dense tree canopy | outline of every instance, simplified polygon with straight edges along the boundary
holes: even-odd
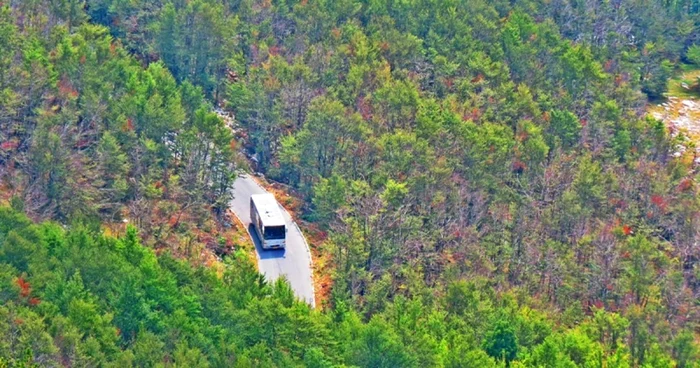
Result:
[[[483,280],[461,281],[450,284],[443,300],[418,296],[408,299],[399,295],[368,321],[341,303],[325,314],[311,310],[306,304],[294,300],[290,287],[282,279],[270,285],[256,271],[242,252],[230,257],[222,276],[205,267],[194,267],[167,254],[158,255],[141,245],[133,227],[118,238],[103,235],[91,227],[77,224],[66,230],[55,223],[32,224],[24,215],[4,206],[0,213],[0,366],[140,366],[236,367],[277,366],[339,367],[346,366],[379,367],[497,367],[509,362],[511,366],[633,366],[636,344],[630,348],[623,342],[646,330],[629,327],[643,322],[597,308],[592,316],[579,315],[574,308],[565,320],[577,327],[554,326],[547,315],[533,310],[519,301],[524,295],[498,293]],[[673,356],[664,353],[659,343],[640,339],[648,367],[670,367],[674,358],[682,366],[692,366],[699,356],[689,331],[672,340]]]
[[[164,224],[186,212],[204,221],[212,208],[215,215],[223,215],[230,197],[234,173],[232,137],[230,131],[211,110],[200,87],[187,82],[179,84],[162,61],[140,61],[129,55],[107,28],[89,23],[82,1],[48,2],[34,1],[15,6],[1,5],[0,12],[2,59],[0,71],[0,138],[3,142],[0,151],[1,174],[6,194],[13,195],[22,202],[27,213],[38,219],[57,219],[67,224],[77,218],[94,218],[109,222],[120,222],[125,219],[136,224],[157,244],[172,236],[162,231]],[[186,237],[189,230],[187,225],[176,228],[174,232]]]
[[[0,210],[0,328],[2,365],[229,366],[498,367],[693,367],[700,364],[697,330],[700,326],[700,212],[694,155],[671,155],[684,138],[643,113],[647,101],[662,98],[669,78],[678,68],[697,65],[700,42],[700,3],[696,0],[549,1],[459,0],[373,1],[193,0],[189,1],[39,0],[0,4],[0,162],[3,198],[12,196],[13,210]],[[193,253],[185,239],[213,231],[208,218],[223,218],[233,182],[237,141],[210,108],[219,103],[234,114],[244,148],[256,157],[260,172],[295,189],[305,202],[304,216],[330,234],[321,249],[332,258],[332,292],[324,313],[297,303],[285,282],[265,283],[240,253],[229,257],[223,274],[178,260]],[[146,243],[166,252],[161,257],[141,246],[134,227],[118,239],[99,233],[96,222],[113,223],[124,219],[136,224]],[[23,211],[36,220],[58,221],[33,224],[15,211]]]

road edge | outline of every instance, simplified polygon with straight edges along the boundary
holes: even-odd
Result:
[[[308,241],[304,233],[297,223],[294,218],[288,210],[277,201],[278,206],[292,219],[292,224],[296,227],[298,231],[302,236],[303,242],[307,253],[309,257],[309,264],[311,284],[312,288],[311,303],[311,307],[316,310],[316,287],[314,277],[313,258]],[[246,173],[245,176],[247,176],[259,187],[267,193],[270,193],[264,186],[260,184],[255,176]],[[255,251],[258,259],[258,270],[260,267],[259,263],[261,259],[256,249]],[[243,222],[234,211],[230,211],[238,218],[241,223]],[[250,236],[250,232],[246,229]]]

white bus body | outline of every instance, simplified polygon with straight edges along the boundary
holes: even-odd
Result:
[[[251,195],[250,204],[250,215],[251,221],[261,242],[263,249],[281,249],[285,247],[286,235],[286,223],[273,194],[257,194]]]

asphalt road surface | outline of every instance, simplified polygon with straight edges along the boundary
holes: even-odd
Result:
[[[239,175],[234,184],[234,198],[231,203],[231,208],[245,226],[255,245],[257,254],[259,269],[265,276],[268,281],[273,281],[280,277],[286,277],[298,298],[315,307],[315,303],[311,263],[311,257],[308,245],[302,233],[288,212],[281,205],[280,208],[285,219],[288,231],[286,238],[286,248],[281,250],[266,250],[262,249],[260,241],[254,229],[250,223],[250,195],[255,194],[266,193],[265,189],[248,175]]]

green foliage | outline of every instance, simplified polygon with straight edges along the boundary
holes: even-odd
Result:
[[[101,366],[486,366],[693,366],[698,359],[694,330],[698,325],[697,192],[691,165],[668,155],[678,142],[662,123],[641,116],[646,97],[660,98],[679,60],[693,62],[697,47],[697,1],[675,1],[377,1],[38,1],[0,4],[0,162],[2,186],[15,195],[11,205],[39,219],[54,219],[71,226],[33,225],[10,210],[0,210],[1,321],[20,332],[1,341],[3,364]],[[240,251],[232,255],[222,277],[143,248],[133,227],[119,239],[98,235],[95,218],[113,223],[125,215],[158,247],[177,253],[176,234],[202,233],[210,212],[223,217],[235,177],[233,135],[211,109],[211,104],[226,106],[235,116],[237,134],[259,163],[255,169],[292,186],[308,202],[305,215],[329,231],[327,250],[332,256],[333,297],[326,315],[294,302],[292,290],[283,281],[268,285]],[[33,322],[23,327],[14,322],[17,316]]]
[[[583,157],[580,164],[579,170],[572,184],[573,189],[575,190],[581,203],[588,205],[599,205],[605,198],[603,183],[604,181],[602,170],[599,163],[591,160],[589,157]]]
[[[335,212],[336,211],[345,205],[348,183],[341,177],[334,175],[327,179],[323,177],[320,181],[319,184],[314,187],[314,194],[312,203],[316,206],[314,213],[315,219],[321,221],[328,221],[332,219]]]
[[[659,65],[652,68],[650,74],[643,76],[642,85],[642,91],[646,93],[651,98],[661,98],[666,91],[668,78],[670,78],[673,70],[673,64],[668,60],[662,60]]]
[[[140,224],[146,224],[144,231],[150,233],[155,202],[169,199],[181,205],[181,209],[212,208],[220,213],[230,199],[235,170],[230,131],[205,102],[203,90],[188,83],[180,84],[163,61],[141,63],[127,52],[107,28],[89,23],[85,11],[122,11],[127,4],[87,4],[83,1],[66,1],[50,4],[39,1],[18,6],[0,5],[0,27],[3,55],[13,55],[1,60],[0,93],[3,99],[0,109],[0,138],[2,142],[2,167],[16,167],[8,183],[20,191],[25,211],[38,218],[49,218],[68,223],[77,217],[117,222],[125,215]],[[192,4],[190,11],[215,16],[215,8]],[[17,18],[21,28],[8,21]],[[207,74],[208,68],[196,72]]]
[[[568,111],[555,110],[551,114],[551,119],[549,129],[551,132],[554,142],[550,143],[550,146],[558,145],[566,149],[572,148],[578,143],[580,132],[582,128],[578,118],[572,113]]]
[[[693,367],[693,365],[700,361],[700,351],[697,346],[693,344],[694,334],[689,331],[683,331],[673,340],[673,356],[678,364],[678,367]]]
[[[153,251],[142,246],[133,227],[119,239],[91,232],[80,226],[66,230],[52,223],[34,224],[13,210],[2,206],[0,210],[0,318],[0,354],[7,364],[79,364],[113,366],[158,366],[172,364],[192,366],[298,366],[321,367],[411,367],[436,366],[459,367],[538,366],[595,366],[603,361],[609,366],[628,364],[630,358],[624,342],[629,321],[617,315],[598,311],[594,318],[583,320],[582,327],[553,333],[544,316],[508,297],[499,296],[482,285],[460,282],[453,285],[444,309],[421,297],[397,297],[366,322],[355,311],[344,309],[340,300],[332,311],[318,312],[296,300],[289,285],[282,278],[270,285],[256,271],[245,254],[239,253],[226,260],[222,277],[206,267],[193,267],[166,254],[157,257]],[[687,367],[696,359],[698,347],[686,332],[673,341],[673,359]],[[655,366],[674,363],[670,356],[661,351],[658,344],[650,344],[645,353],[644,364]],[[20,258],[15,250],[30,256]]]
[[[272,289],[263,283],[250,283],[246,289],[231,280],[258,276],[245,257],[239,257],[227,266],[223,279],[217,278],[212,271],[202,268],[194,269],[165,255],[161,264],[152,251],[142,247],[133,227],[124,237],[117,239],[87,233],[80,228],[64,231],[49,224],[33,225],[11,210],[3,207],[0,222],[14,228],[0,232],[2,276],[0,295],[13,295],[0,310],[0,329],[20,329],[18,334],[3,333],[0,348],[6,347],[15,353],[2,353],[12,363],[23,358],[26,350],[34,362],[58,361],[102,365],[128,360],[135,365],[158,365],[169,359],[188,366],[225,365],[231,350],[243,352],[263,339],[272,348],[296,351],[286,359],[302,361],[304,346],[316,346],[324,351],[328,343],[323,319],[295,300],[287,283],[279,280]],[[242,304],[233,302],[247,294],[249,302]],[[46,252],[49,242],[57,244],[51,252]],[[260,325],[260,316],[269,316],[270,320]],[[18,257],[15,252],[23,252],[27,257]]]
[[[491,330],[487,332],[483,343],[484,349],[490,356],[498,360],[505,361],[507,365],[516,358],[518,351],[518,341],[512,325],[507,320],[501,319],[496,322]]]
[[[694,44],[689,47],[686,52],[686,57],[690,63],[691,63],[697,66],[700,66],[700,45],[696,44]]]
[[[353,332],[357,334],[356,340],[351,343],[351,349],[352,353],[348,360],[351,364],[363,367],[410,367],[417,366],[416,357],[412,356],[402,345],[398,338],[391,330],[387,328],[386,324],[377,319],[374,319],[365,326],[360,327],[359,331]]]

